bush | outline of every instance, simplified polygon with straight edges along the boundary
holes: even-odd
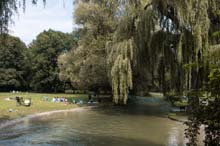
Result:
[[[177,94],[175,94],[171,92],[166,95],[166,100],[172,103],[173,104],[178,101],[181,101],[181,97],[176,95]]]
[[[75,92],[72,90],[65,90],[66,95],[67,94],[71,94]]]
[[[88,94],[88,91],[86,90],[73,90],[73,93],[76,94]]]
[[[188,106],[188,102],[185,100],[180,100],[182,101],[178,101],[174,102],[174,105],[178,107],[183,107]]]

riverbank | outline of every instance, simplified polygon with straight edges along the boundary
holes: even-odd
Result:
[[[185,123],[187,120],[187,116],[189,116],[185,113],[169,113],[168,116],[168,118],[174,121],[180,122],[181,123]]]
[[[13,119],[9,121],[7,121],[0,123],[0,129],[10,126],[14,125],[15,124],[22,122],[26,120],[35,119],[33,118],[38,118],[46,116],[49,116],[53,114],[63,113],[78,111],[84,108],[82,107],[78,107],[76,108],[65,110],[57,110],[46,112],[37,113],[28,115],[21,118]]]
[[[34,93],[0,93],[0,124],[16,119],[18,119],[31,115],[46,112],[61,110],[71,110],[80,107],[76,104],[72,104],[72,99],[79,100],[88,100],[88,96],[85,94],[52,94]],[[32,105],[29,107],[21,106],[17,106],[15,100],[9,100],[17,96],[25,98],[31,98]],[[52,98],[54,98],[55,97],[62,97],[68,99],[68,103],[60,102],[52,102]],[[45,97],[47,97],[47,101],[44,100]]]
[[[152,97],[136,97],[136,103],[132,104],[132,103],[127,106],[116,106],[112,104],[104,105],[92,106],[92,108],[86,106],[82,108],[75,108],[74,112],[61,111],[61,113],[53,112],[42,113],[31,116],[8,122],[9,125],[4,126],[0,131],[0,145],[5,145],[12,146],[16,141],[16,145],[57,145],[57,141],[59,145],[77,145],[81,146],[86,145],[106,145],[104,146],[123,145],[129,146],[136,145],[140,146],[153,145],[151,146],[158,145],[162,146],[165,145],[184,145],[184,132],[185,126],[181,123],[170,120],[167,117],[167,113],[170,111],[167,103],[160,99]]]

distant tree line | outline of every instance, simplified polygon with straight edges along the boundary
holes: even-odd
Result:
[[[67,52],[71,49],[77,47],[77,39],[75,33],[64,33],[56,31],[50,29],[39,34],[36,39],[30,45],[26,46],[19,38],[5,34],[0,34],[0,91],[6,91],[19,90],[23,91],[46,92],[63,92],[67,87],[71,88],[71,84],[68,82],[64,82],[59,79],[59,71],[57,59],[60,54]]]

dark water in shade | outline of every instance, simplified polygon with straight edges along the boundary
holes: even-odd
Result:
[[[0,146],[183,146],[186,141],[184,137],[184,130],[185,126],[180,123],[172,121],[167,118],[167,114],[169,110],[169,105],[159,99],[149,98],[148,99],[139,97],[137,103],[127,106],[121,107],[113,106],[109,106],[79,109],[73,112],[57,113],[52,115],[33,119],[27,119],[22,122],[7,128],[0,129]]]

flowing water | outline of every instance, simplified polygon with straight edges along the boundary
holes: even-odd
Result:
[[[45,116],[36,118],[26,119],[14,125],[0,129],[0,146],[181,146],[185,145],[184,131],[185,127],[183,124],[173,121],[167,118],[167,114],[169,111],[169,105],[159,99],[153,98],[143,98],[139,97],[136,103],[128,106],[105,106],[89,108],[82,108],[73,112],[66,112],[53,114],[49,116]]]

